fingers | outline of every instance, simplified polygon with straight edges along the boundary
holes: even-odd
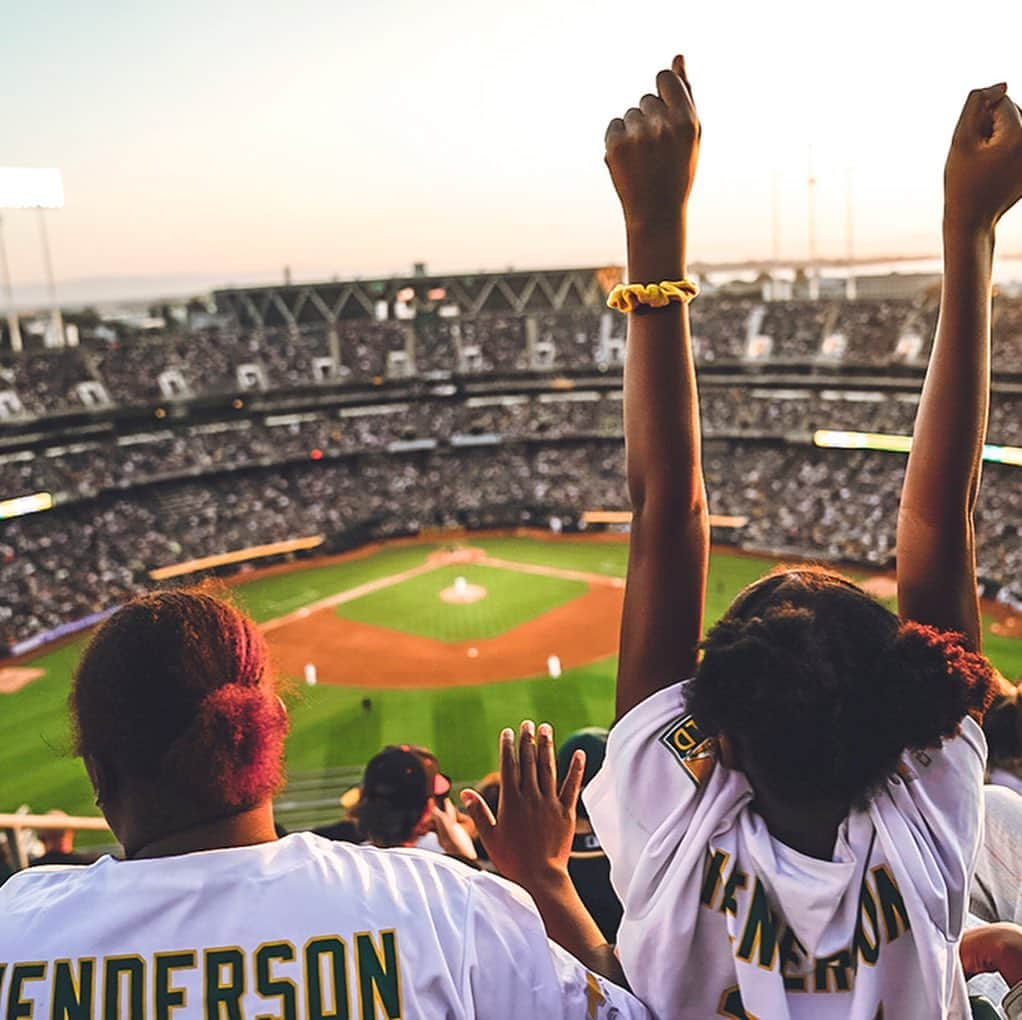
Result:
[[[621,118],[613,118],[609,124],[605,136],[605,144],[609,144],[615,139],[624,135],[626,130],[625,121]]]
[[[672,62],[672,72],[679,78],[683,84],[690,100],[694,100],[694,94],[688,77],[685,59],[684,55],[679,54],[675,56]]]
[[[667,107],[664,101],[660,98],[651,94],[645,94],[640,101],[640,111],[647,120],[652,120],[666,116],[667,112]]]
[[[501,791],[515,791],[519,789],[518,770],[514,750],[514,731],[506,727],[500,734],[499,743],[499,755],[500,761],[499,766]]]
[[[993,131],[993,123],[992,112],[995,105],[999,104],[1006,94],[1007,88],[1005,82],[985,88],[972,90],[967,97],[960,120],[960,126],[965,128],[972,141],[989,138]]]
[[[996,143],[1017,141],[1022,134],[1022,110],[1004,94],[1001,99],[995,100],[990,108],[991,128],[991,139]]]
[[[517,785],[523,794],[537,795],[539,791],[536,768],[537,752],[535,734],[535,724],[530,720],[526,720],[521,723],[519,734],[518,761],[518,770],[519,776]]]
[[[686,109],[692,105],[692,100],[683,80],[675,70],[665,70],[659,72],[656,79],[658,93],[663,102],[670,108],[677,108]]]
[[[636,132],[640,130],[644,121],[642,113],[639,108],[632,107],[626,111],[623,120],[625,126],[626,132]]]
[[[537,783],[540,794],[544,796],[556,794],[556,761],[552,727],[548,723],[544,723],[539,726],[537,733]]]
[[[474,824],[481,838],[485,839],[496,826],[496,821],[490,808],[477,791],[466,788],[461,794],[461,800],[462,808]]]
[[[565,810],[573,810],[576,806],[581,789],[584,774],[586,757],[585,752],[580,749],[573,754],[570,765],[559,795],[559,799]]]

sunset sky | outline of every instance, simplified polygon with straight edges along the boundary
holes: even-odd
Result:
[[[685,51],[705,130],[703,157],[692,203],[692,258],[767,257],[771,251],[771,180],[779,175],[783,254],[802,257],[806,250],[805,181],[810,144],[817,173],[821,254],[845,251],[846,184],[851,167],[856,203],[856,248],[860,254],[930,253],[938,250],[942,162],[966,90],[1005,79],[1022,96],[1022,3],[1003,0],[961,6],[953,19],[931,2],[735,2],[632,4],[587,0],[490,0],[188,1],[156,4],[40,0],[6,5],[0,59],[5,121],[0,165],[61,167],[67,208],[48,217],[58,278],[191,276],[221,283],[277,277],[286,263],[298,277],[387,273],[423,260],[436,270],[594,264],[621,260],[619,211],[601,159],[605,123],[637,100],[675,51]],[[42,274],[34,214],[13,211],[4,220],[16,289],[29,290]],[[1001,251],[1022,251],[1022,215],[1017,210],[1002,232]]]

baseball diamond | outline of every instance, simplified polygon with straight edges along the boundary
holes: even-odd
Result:
[[[612,719],[615,660],[627,548],[622,536],[593,535],[559,538],[543,532],[465,534],[377,544],[344,555],[248,572],[236,577],[232,594],[265,629],[278,667],[293,680],[292,729],[288,744],[289,768],[294,779],[327,769],[356,770],[385,743],[408,740],[434,748],[452,776],[468,782],[494,768],[494,736],[510,718],[546,719],[563,732]],[[69,747],[63,703],[82,642],[77,640],[12,665],[22,686],[0,696],[0,771],[18,777],[17,796],[33,805],[59,804],[89,814],[93,799],[79,761],[52,751]],[[776,562],[719,548],[713,552],[707,596],[707,623],[717,618],[738,590]],[[1022,672],[1022,652],[1006,607],[986,604],[986,645],[994,661],[1010,676]],[[439,596],[460,577],[486,588],[486,598],[466,604],[449,603]],[[314,663],[319,681],[313,688],[303,682],[305,664]],[[559,657],[563,674],[554,680],[548,674],[548,656]],[[890,579],[873,579],[889,595]]]

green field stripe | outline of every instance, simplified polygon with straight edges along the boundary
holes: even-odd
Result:
[[[495,697],[493,685],[485,687],[453,687],[437,692],[431,704],[432,728],[429,744],[438,756],[444,772],[455,778],[474,776],[487,761],[495,757],[496,735],[479,722],[485,718],[485,703]],[[436,746],[438,741],[443,748],[442,753]],[[450,740],[448,734],[457,738]]]
[[[567,538],[555,541],[544,541],[528,538],[487,538],[477,539],[469,537],[468,544],[485,550],[490,556],[531,565],[551,566],[624,578],[627,568],[627,547],[626,543],[584,541]]]
[[[436,548],[435,543],[385,548],[371,555],[267,577],[241,584],[234,588],[234,599],[259,622],[271,619],[293,610],[369,582],[396,574],[420,565]]]

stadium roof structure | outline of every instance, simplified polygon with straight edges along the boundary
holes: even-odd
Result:
[[[443,316],[519,315],[602,309],[608,292],[622,279],[621,266],[586,268],[508,271],[490,273],[423,275],[223,289],[213,292],[217,310],[248,327],[299,327],[303,325],[333,325],[343,321],[400,319],[431,313]]]

